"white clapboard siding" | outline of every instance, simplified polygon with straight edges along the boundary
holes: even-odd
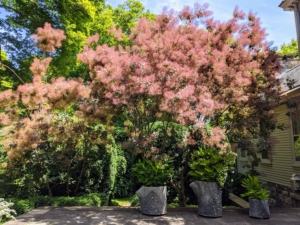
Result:
[[[285,130],[276,129],[271,135],[276,141],[272,149],[271,156],[271,163],[261,163],[257,170],[261,173],[260,178],[267,181],[287,186],[290,186],[290,179],[293,173],[297,173],[300,174],[300,166],[295,166],[293,160],[293,140],[291,130],[290,122],[290,118],[286,115],[287,109],[285,105],[279,105],[275,110],[278,124],[284,123]],[[243,161],[238,158],[238,172],[245,173],[249,170],[242,167],[248,163]]]

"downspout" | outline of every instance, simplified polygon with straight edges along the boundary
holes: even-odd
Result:
[[[297,36],[298,48],[298,53],[300,58],[300,16],[299,3],[298,1],[294,3],[294,13],[296,28]]]

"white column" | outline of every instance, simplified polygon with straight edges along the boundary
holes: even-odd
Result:
[[[298,1],[294,3],[294,13],[295,21],[297,36],[298,48],[298,53],[300,58],[300,14],[299,3]]]

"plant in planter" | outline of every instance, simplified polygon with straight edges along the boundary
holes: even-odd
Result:
[[[132,169],[134,173],[138,180],[138,182],[144,184],[136,193],[139,198],[142,213],[149,215],[162,215],[166,214],[167,210],[167,199],[166,195],[167,193],[167,189],[166,184],[170,177],[173,169],[169,164],[171,159],[152,159],[154,160],[147,159],[142,160],[144,161],[139,160]]]
[[[228,171],[233,168],[235,162],[236,154],[230,150],[222,150],[222,149],[207,147],[209,148],[200,148],[192,154],[192,159],[189,164],[191,171],[190,169],[189,175],[195,180],[190,185],[193,190],[197,196],[198,200],[198,214],[202,216],[211,217],[218,217],[222,216],[222,193],[221,188],[224,184],[228,174]]]
[[[250,204],[249,212],[249,216],[252,217],[257,218],[268,219],[270,215],[268,199],[269,199],[269,194],[267,189],[263,187],[257,176],[254,176],[248,175],[248,177],[244,178],[242,182],[242,186],[246,189],[246,193],[240,195],[243,197],[248,197],[249,199],[249,206]]]

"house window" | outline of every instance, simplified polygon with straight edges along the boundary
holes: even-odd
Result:
[[[241,157],[245,158],[246,156],[247,158],[247,150],[243,147],[245,146],[241,147]]]
[[[270,152],[268,151],[266,152],[262,152],[262,159],[270,159]]]
[[[270,159],[271,145],[270,138],[259,138],[258,145],[257,143],[258,153],[262,154],[261,155],[261,159]]]
[[[300,111],[299,111],[293,115],[292,118],[293,137],[294,147],[294,155],[295,161],[299,161],[300,163]]]
[[[267,124],[266,120],[261,119],[259,123],[259,136],[257,146],[257,152],[260,153],[260,158],[263,159],[270,159],[271,145],[270,139],[269,132],[267,128]]]
[[[248,148],[247,143],[246,143],[242,141],[242,142],[239,143],[238,148],[238,152],[239,158],[247,160],[247,152]]]

